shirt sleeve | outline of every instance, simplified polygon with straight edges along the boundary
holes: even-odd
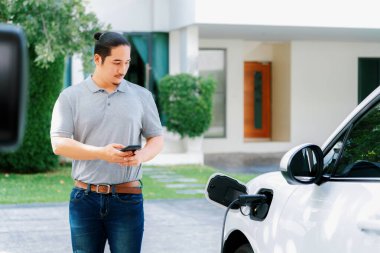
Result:
[[[157,107],[153,98],[152,94],[149,91],[149,94],[143,104],[144,108],[144,110],[142,122],[142,135],[146,138],[148,138],[162,135],[162,127],[158,112]]]
[[[52,116],[50,134],[51,137],[61,137],[72,138],[74,132],[73,115],[72,108],[68,99],[66,95],[62,93],[61,93],[56,102],[53,109]]]

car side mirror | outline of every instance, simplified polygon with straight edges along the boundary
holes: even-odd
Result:
[[[208,183],[206,186],[206,192],[205,194],[207,199],[212,202],[222,206],[227,207],[241,195],[247,194],[247,189],[245,185],[241,183],[237,180],[223,174],[217,173],[210,176]],[[240,207],[237,205],[230,208],[234,209]]]
[[[22,140],[24,129],[24,120],[26,112],[27,73],[28,60],[27,53],[26,38],[22,29],[14,25],[0,25],[0,151],[12,151],[16,149]]]
[[[316,145],[312,144],[303,144],[292,149],[285,154],[281,160],[280,165],[280,170],[285,178],[289,184],[310,184],[318,182],[321,179],[323,171],[323,153],[320,147]]]

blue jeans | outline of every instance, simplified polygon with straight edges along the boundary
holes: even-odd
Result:
[[[72,246],[74,253],[103,253],[107,239],[112,253],[140,253],[144,227],[143,194],[102,194],[91,192],[78,188],[74,188],[71,193],[70,198],[69,216],[71,232]]]

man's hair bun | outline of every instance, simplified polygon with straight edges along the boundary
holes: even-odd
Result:
[[[130,44],[125,36],[125,35],[116,32],[108,31],[104,31],[102,32],[98,32],[93,35],[95,41],[94,54],[100,55],[103,63],[107,56],[111,55],[111,49],[120,45],[130,46]]]
[[[100,32],[98,32],[94,34],[94,38],[95,40],[99,40],[101,36],[102,35],[104,34]]]

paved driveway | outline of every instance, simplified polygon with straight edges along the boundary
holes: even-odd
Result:
[[[219,252],[219,248],[224,209],[212,205],[204,199],[190,199],[188,200],[148,200],[144,202],[145,208],[145,232],[143,242],[142,253],[176,253],[180,252],[215,253]],[[59,203],[57,204],[4,205],[0,205],[0,253],[64,253],[71,252],[70,237],[68,219],[68,203]]]

